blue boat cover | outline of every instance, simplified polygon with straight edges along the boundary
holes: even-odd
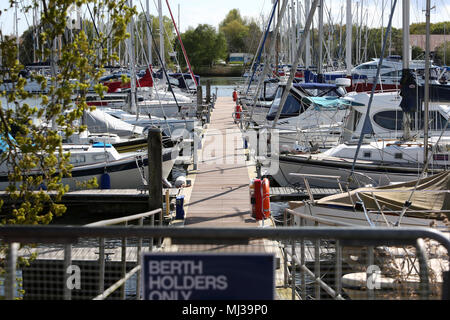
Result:
[[[106,144],[102,142],[97,142],[93,144],[93,147],[96,148],[109,148],[113,146],[110,144]]]

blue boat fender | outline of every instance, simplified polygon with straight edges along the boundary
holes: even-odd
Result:
[[[103,189],[111,189],[111,182],[110,175],[106,172],[103,174],[102,175],[100,181],[100,188]]]

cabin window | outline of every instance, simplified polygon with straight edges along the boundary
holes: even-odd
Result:
[[[364,157],[366,158],[370,158],[371,156],[371,152],[369,151],[370,152],[367,151],[365,152],[364,153]]]
[[[394,159],[403,159],[403,154],[401,153],[395,153],[394,157],[396,158]]]
[[[107,159],[105,155],[101,154],[102,155],[94,155],[93,158],[94,161],[103,161]]]
[[[297,116],[300,112],[301,105],[297,98],[293,97],[293,89],[288,96],[280,115],[280,119],[288,117]],[[275,98],[272,103],[271,107],[267,115],[266,120],[273,121],[278,110],[280,106],[282,96],[284,87],[279,87],[276,94]]]
[[[373,118],[374,122],[383,128],[391,130],[403,130],[403,115],[402,111],[383,111],[374,115]]]
[[[84,155],[72,155],[70,159],[70,163],[72,164],[76,164],[85,163],[86,160]]]
[[[400,70],[396,70],[394,71],[390,71],[392,72],[385,73],[380,76],[384,77],[401,77],[402,75],[402,71]]]

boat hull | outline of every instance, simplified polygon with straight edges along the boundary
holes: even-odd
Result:
[[[336,179],[327,179],[316,177],[308,177],[308,175],[318,175],[339,176],[339,180],[343,186],[349,182],[349,188],[355,188],[367,185],[387,185],[391,183],[407,182],[418,178],[421,171],[421,167],[404,167],[385,164],[383,165],[357,162],[355,166],[355,175],[349,180],[352,169],[352,165],[353,161],[351,159],[329,160],[311,157],[307,155],[285,156],[279,155],[279,170],[272,176],[281,186],[298,185],[304,186],[304,181],[303,177],[290,175],[290,173],[298,173],[306,175],[308,182],[311,186],[331,188],[337,188],[338,184]],[[434,169],[431,173],[437,173],[439,170]]]
[[[92,164],[77,166],[72,169],[72,177],[67,177],[62,179],[62,184],[69,186],[70,190],[74,190],[87,189],[81,184],[95,177],[100,188],[102,188],[102,176],[106,173],[109,177],[109,189],[131,189],[140,187],[146,184],[146,179],[148,176],[148,159],[145,153],[140,156],[132,156],[106,163],[102,162]],[[164,149],[163,158],[162,178],[167,179],[172,169],[179,152],[179,147]],[[5,190],[9,183],[7,174],[3,173],[0,177],[0,190]]]

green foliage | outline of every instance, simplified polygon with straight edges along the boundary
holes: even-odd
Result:
[[[153,53],[156,50],[160,51],[160,38],[159,40],[160,30],[159,17],[157,17],[150,15],[150,25],[152,34],[156,37],[153,42],[150,38],[151,34],[147,34],[147,24],[146,17],[144,13],[140,13],[137,18],[136,25],[139,35],[137,34],[135,35],[136,51],[136,57],[144,56],[144,52],[148,45],[148,41],[152,41]],[[170,61],[169,50],[174,47],[176,37],[175,33],[175,29],[171,19],[167,16],[163,16],[163,24],[164,28],[163,32],[164,36],[165,58],[165,62]],[[159,64],[158,58],[156,54],[152,54],[152,65]],[[141,37],[141,40],[138,38]]]
[[[439,60],[443,66],[444,65],[449,66],[450,64],[450,41],[446,41],[446,42],[441,44],[440,46],[436,48],[436,51],[435,60]],[[445,51],[445,55],[444,53]]]
[[[190,28],[184,33],[181,36],[183,43],[188,55],[191,64],[193,68],[207,65],[211,66],[215,60],[226,58],[227,52],[227,46],[225,38],[223,34],[217,32],[213,26],[205,24],[201,24],[194,29]],[[179,55],[183,54],[179,45],[178,46]]]
[[[224,34],[228,45],[229,53],[234,53],[241,52],[252,53],[257,50],[258,43],[262,33],[257,23],[253,20],[248,21],[247,19],[242,18],[238,9],[231,9],[223,21],[219,25],[219,32]]]
[[[54,216],[59,216],[66,211],[65,206],[57,203],[69,188],[61,183],[63,177],[71,177],[70,155],[63,152],[62,135],[68,137],[74,133],[83,131],[85,127],[77,123],[87,109],[86,96],[90,87],[102,95],[105,88],[96,84],[104,71],[102,66],[112,60],[118,60],[116,54],[109,55],[104,48],[106,42],[109,38],[113,49],[128,36],[126,28],[129,20],[136,10],[128,7],[126,0],[52,0],[42,1],[34,0],[28,10],[39,3],[43,6],[39,38],[41,45],[36,54],[45,61],[50,61],[55,72],[48,78],[38,73],[32,73],[29,80],[37,82],[46,94],[34,95],[24,90],[28,80],[19,76],[23,66],[17,59],[17,48],[15,39],[5,35],[0,29],[0,46],[1,54],[0,86],[7,82],[13,89],[0,92],[0,97],[4,103],[0,108],[0,129],[2,140],[6,141],[7,151],[1,154],[1,162],[6,163],[9,174],[9,185],[6,190],[15,206],[2,207],[0,224],[48,224]],[[100,12],[100,7],[108,10],[112,21],[109,33],[92,34],[88,36],[84,29],[74,32],[69,40],[66,36],[66,19],[70,7],[74,5],[80,6],[89,3],[95,13]],[[62,38],[61,47],[57,52],[53,43]],[[49,192],[40,191],[43,184]],[[33,32],[29,29],[24,38]],[[30,99],[35,101],[34,105],[29,104]],[[15,139],[10,139],[11,134]]]
[[[68,137],[74,133],[84,131],[85,126],[77,124],[87,108],[86,95],[91,87],[99,94],[104,94],[105,87],[97,84],[100,77],[104,72],[103,67],[107,62],[118,60],[118,55],[106,52],[106,44],[108,40],[112,49],[116,48],[127,36],[127,24],[136,10],[127,6],[128,0],[32,0],[26,11],[40,4],[42,8],[39,40],[41,47],[33,53],[32,29],[27,30],[23,37],[25,45],[20,55],[22,62],[28,63],[33,59],[29,53],[35,54],[45,61],[51,62],[52,75],[48,77],[33,71],[29,79],[38,83],[45,94],[35,95],[26,91],[25,87],[28,80],[18,75],[23,68],[17,57],[18,50],[15,38],[5,35],[0,29],[0,88],[7,82],[11,89],[0,91],[0,136],[6,150],[0,154],[0,163],[7,166],[9,182],[6,192],[9,196],[7,207],[1,199],[0,204],[0,226],[6,224],[49,224],[55,216],[63,215],[67,208],[59,203],[64,193],[68,191],[68,186],[62,184],[62,178],[71,176],[70,154],[63,152],[62,135]],[[89,3],[95,15],[108,11],[112,21],[108,34],[101,33],[97,35],[87,23],[85,29],[74,32],[67,39],[66,17],[71,6],[82,6]],[[29,264],[31,258],[19,258],[17,268],[23,268]],[[97,181],[86,181],[85,186],[95,186]],[[5,255],[5,244],[0,247],[0,257]],[[54,45],[57,41],[61,43],[61,47],[58,51]],[[17,284],[21,289],[21,279],[16,279]],[[0,276],[6,271],[0,267]],[[10,0],[10,7],[14,7],[14,1]],[[43,184],[48,191],[40,190]],[[36,101],[31,106],[30,100]]]
[[[436,34],[441,35],[450,33],[450,21],[445,22],[431,23],[430,24],[430,34]],[[414,23],[410,25],[410,34],[426,34],[426,23],[424,22],[422,23]]]
[[[425,55],[425,51],[421,48],[417,46],[412,46],[411,51],[412,59],[424,59]]]

